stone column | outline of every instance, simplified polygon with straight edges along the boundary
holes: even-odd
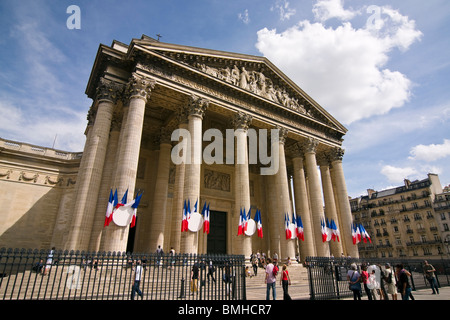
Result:
[[[321,222],[324,218],[323,202],[319,176],[317,168],[316,151],[319,141],[310,137],[305,145],[305,159],[309,183],[309,194],[310,198],[312,219],[314,230],[315,243],[317,256],[326,257],[330,256],[329,246],[327,242],[322,242]]]
[[[105,159],[114,107],[115,100],[121,88],[120,86],[111,81],[101,78],[97,92],[97,107],[94,124],[89,135],[83,155],[83,166],[78,175],[77,182],[77,192],[72,213],[73,217],[66,248],[72,250],[87,250],[90,240],[101,179]]]
[[[183,196],[184,194],[185,168],[186,159],[184,159],[184,162],[176,165],[174,189],[172,204],[171,242],[170,246],[174,248],[177,253],[181,252],[180,251],[181,230],[182,214],[184,202]],[[188,130],[188,120],[185,106],[178,109],[178,113],[179,129]],[[182,150],[186,150],[187,142],[185,138],[179,143],[183,145],[180,146]],[[181,156],[185,157],[187,155],[185,153]]]
[[[275,176],[275,180],[274,191],[277,196],[277,210],[276,214],[279,221],[279,232],[281,236],[280,245],[281,252],[278,252],[279,258],[280,259],[279,263],[286,263],[288,256],[294,264],[295,262],[295,239],[286,239],[285,232],[285,214],[289,215],[290,222],[292,222],[292,213],[289,193],[289,189],[286,164],[284,145],[288,134],[288,130],[282,127],[278,127],[279,131],[279,138],[278,142],[273,142],[278,144],[279,156],[279,169]]]
[[[164,236],[167,212],[166,214],[166,208],[168,189],[171,158],[171,145],[170,136],[171,132],[166,128],[162,128],[159,136],[160,146],[158,165],[158,171],[156,179],[155,189],[153,199],[153,207],[151,215],[151,225],[149,246],[147,248],[147,252],[154,252],[160,244],[163,249],[165,237]]]
[[[185,166],[184,200],[191,202],[190,203],[192,211],[197,200],[198,202],[198,209],[201,213],[200,194],[201,164],[202,158],[202,123],[203,117],[209,102],[205,99],[192,95],[189,100],[187,108],[188,116],[188,127],[191,139],[190,154],[191,156]],[[180,252],[185,253],[197,253],[198,249],[198,233],[188,231],[182,233],[181,248]]]
[[[341,239],[345,251],[344,254],[353,258],[359,258],[358,246],[352,244],[351,225],[353,221],[351,211],[349,200],[342,164],[342,159],[344,154],[344,150],[340,148],[336,148],[332,154],[332,179],[333,183],[336,187],[335,193],[337,198],[338,206],[340,214],[340,223]]]
[[[235,208],[233,218],[233,223],[232,228],[237,228],[240,216],[240,211],[245,209],[247,215],[251,205],[250,198],[249,173],[248,160],[248,147],[247,138],[248,128],[251,122],[252,118],[250,115],[240,112],[233,118],[233,124],[235,131],[236,142],[235,165],[235,170],[234,174],[235,178]],[[252,252],[252,246],[251,237],[244,235],[239,237],[235,232],[234,239],[235,237],[234,253],[244,255],[248,260]]]
[[[99,195],[95,212],[95,218],[89,246],[89,251],[100,251],[101,239],[105,230],[104,223],[108,200],[112,186],[116,160],[116,154],[118,145],[120,130],[120,122],[115,114],[112,121],[107,153],[109,156],[106,157],[101,180]]]
[[[319,158],[319,163],[321,174],[325,205],[325,214],[329,221],[334,220],[338,227],[339,222],[333,189],[330,172],[330,165],[329,158],[327,154],[322,154]],[[329,243],[330,247],[330,250],[334,257],[340,257],[342,253],[342,247],[341,242],[331,240]]]
[[[294,192],[296,211],[297,215],[301,217],[304,229],[304,241],[299,240],[300,252],[300,257],[303,262],[308,256],[316,256],[313,233],[311,212],[309,206],[308,194],[307,190],[304,167],[303,164],[304,157],[303,150],[299,143],[296,143],[296,152],[292,160],[294,169],[293,175],[294,183]]]
[[[121,135],[116,167],[115,181],[114,186],[117,187],[119,202],[127,189],[128,195],[127,203],[133,199],[134,195],[138,163],[144,119],[145,107],[148,96],[155,83],[154,80],[149,79],[133,73],[127,86],[127,94],[129,98],[127,115],[123,117],[127,121],[122,124]],[[107,238],[103,241],[105,251],[126,251],[129,227],[119,227],[112,222],[108,227]]]

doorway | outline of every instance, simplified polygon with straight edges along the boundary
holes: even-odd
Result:
[[[226,239],[227,231],[227,216],[226,212],[216,211],[210,211],[210,232],[207,238],[207,254],[227,254],[227,243]]]

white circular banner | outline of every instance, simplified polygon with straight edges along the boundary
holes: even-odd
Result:
[[[251,236],[255,233],[256,229],[256,224],[254,220],[253,219],[249,219],[247,223],[247,230],[245,231],[245,235],[250,236]]]
[[[131,222],[132,217],[134,212],[133,213],[133,208],[130,207],[132,206],[122,206],[113,211],[113,220],[116,225],[123,227],[128,226]]]
[[[188,221],[188,229],[192,232],[197,232],[202,228],[203,222],[203,216],[200,214],[196,212],[192,213]]]
[[[295,239],[296,237],[296,229],[297,229],[295,224],[291,223],[289,225],[289,229],[291,232],[291,239]]]

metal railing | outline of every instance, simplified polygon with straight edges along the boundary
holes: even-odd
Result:
[[[129,300],[135,285],[137,266],[141,266],[141,275],[138,287],[143,296],[136,294],[135,298],[147,300],[226,300],[230,299],[246,300],[245,281],[245,256],[229,255],[159,254],[138,254],[107,252],[62,251],[13,249],[1,248],[0,253],[0,300]],[[194,270],[198,270],[198,277],[193,276]]]
[[[360,273],[362,264],[367,266],[376,265],[384,272],[386,263],[390,264],[394,271],[397,264],[403,264],[404,268],[411,273],[409,280],[413,292],[418,289],[429,288],[430,285],[424,274],[423,268],[424,266],[423,259],[407,259],[403,260],[387,259],[365,259],[343,258],[311,257],[307,257],[305,265],[308,269],[308,277],[311,300],[326,300],[339,299],[353,297],[353,292],[348,288],[347,273],[352,263],[356,264]],[[438,287],[450,286],[450,260],[427,260],[436,270],[435,274]],[[365,294],[364,287],[361,295]],[[384,281],[380,281],[383,288]]]

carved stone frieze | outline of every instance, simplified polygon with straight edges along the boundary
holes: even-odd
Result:
[[[219,79],[253,93],[305,115],[313,117],[312,113],[305,108],[305,106],[299,103],[298,99],[288,93],[286,89],[277,85],[274,85],[272,79],[266,77],[263,72],[252,70],[253,71],[248,70],[244,67],[239,67],[235,64],[231,67],[228,66],[224,68],[212,67],[205,64],[196,62],[193,66],[205,73],[218,78]]]
[[[212,189],[229,192],[231,191],[231,178],[229,174],[224,173],[211,170],[205,168],[204,173],[204,184],[205,188]]]

